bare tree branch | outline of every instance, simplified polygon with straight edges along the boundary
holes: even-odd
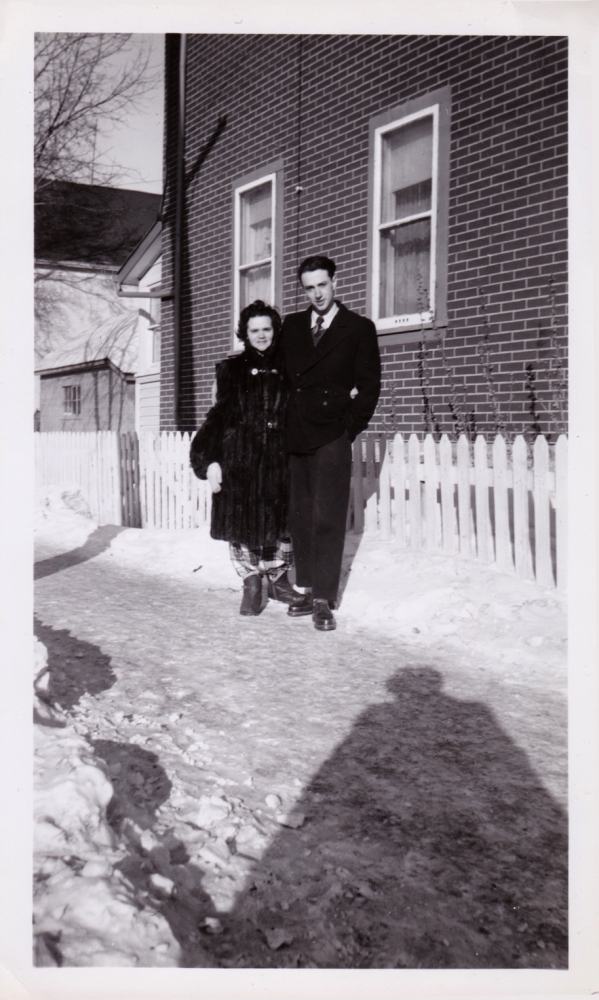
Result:
[[[150,67],[151,50],[147,44],[132,41],[131,34],[53,33],[36,35],[35,76],[35,119],[34,164],[37,196],[43,196],[44,187],[53,180],[88,182],[93,175],[102,184],[111,184],[118,175],[118,165],[97,157],[96,134],[106,134],[107,126],[121,120],[126,111],[139,107],[145,96],[158,80],[158,73]],[[128,54],[132,55],[125,65],[119,65],[117,57]]]

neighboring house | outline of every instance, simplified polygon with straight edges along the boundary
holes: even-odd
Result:
[[[134,408],[128,401],[134,397],[133,373],[138,366],[137,304],[118,297],[115,282],[117,272],[142,237],[156,223],[161,196],[143,192],[56,181],[36,191],[35,232],[36,388],[39,429],[134,429]],[[74,393],[72,401],[67,398],[70,385]]]
[[[138,312],[137,330],[138,360],[135,374],[136,390],[135,425],[138,435],[149,432],[156,433],[160,430],[160,361],[161,339],[161,224],[159,220],[146,235],[139,245],[121,268],[116,277],[118,296],[137,300]]]
[[[132,374],[124,372],[108,358],[81,361],[65,362],[64,355],[59,361],[53,356],[48,356],[36,371],[40,381],[40,431],[85,431],[114,430],[121,432],[135,431],[135,380]]]
[[[241,306],[260,296],[287,313],[305,306],[296,278],[297,263],[309,254],[324,252],[339,264],[338,295],[349,307],[376,321],[382,358],[384,388],[371,428],[389,433],[427,430],[557,434],[565,423],[567,232],[567,41],[566,37],[269,35],[167,35],[166,56],[166,185],[162,235],[164,300],[162,305],[161,428],[195,430],[210,406],[215,363],[238,347],[233,330]]]

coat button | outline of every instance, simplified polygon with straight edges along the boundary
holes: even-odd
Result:
[[[298,392],[296,393],[300,393],[301,391],[301,390],[299,387],[296,391]]]
[[[258,370],[257,368],[253,368],[251,371],[252,376],[253,375],[257,375],[258,374]]]
[[[329,405],[328,404],[327,401],[324,401],[323,404],[325,406]]]

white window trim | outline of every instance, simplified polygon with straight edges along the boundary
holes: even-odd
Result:
[[[271,267],[271,277],[270,304],[274,304],[275,296],[275,281],[276,249],[277,177],[276,173],[272,172],[235,188],[234,215],[234,273],[233,310],[234,324],[238,321],[240,310],[240,273],[245,269],[263,264],[270,263]],[[247,265],[241,265],[241,195],[270,181],[272,186],[271,256]],[[244,344],[237,338],[235,328],[232,337],[234,351],[242,351]]]
[[[374,134],[373,228],[372,237],[373,243],[371,305],[371,315],[378,330],[385,331],[409,329],[432,322],[435,312],[436,272],[436,256],[438,213],[439,128],[439,115],[440,105],[436,103],[411,114],[402,117],[375,129]],[[385,134],[418,119],[433,116],[432,173],[431,210],[390,223],[380,223],[381,201],[382,142]],[[384,317],[379,316],[380,288],[380,232],[399,223],[403,224],[427,217],[431,218],[431,243],[430,256],[431,260],[430,283],[430,309],[421,313]]]
[[[161,310],[160,321],[156,323],[152,320],[148,321],[147,326],[147,331],[149,335],[148,348],[148,359],[147,372],[153,372],[160,371],[160,355],[156,361],[154,357],[155,333],[156,329],[161,330],[162,316],[162,308]],[[161,281],[159,280],[147,286],[149,291],[159,291],[161,287]],[[150,307],[147,312],[151,315],[151,305],[152,301],[150,298]],[[162,301],[160,299],[156,299],[157,303]]]
[[[63,385],[63,418],[77,418],[81,416],[81,383],[73,383],[68,385]],[[71,394],[70,402],[70,406],[78,405],[78,410],[66,409],[67,398],[66,389],[76,389],[79,391]]]

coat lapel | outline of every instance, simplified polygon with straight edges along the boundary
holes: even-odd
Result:
[[[323,334],[316,347],[313,346],[310,322],[311,308],[306,312],[305,328],[302,332],[308,334],[305,340],[306,348],[302,337],[302,354],[301,363],[298,370],[301,375],[328,354],[347,334],[347,309],[339,302],[339,309],[329,328]]]

